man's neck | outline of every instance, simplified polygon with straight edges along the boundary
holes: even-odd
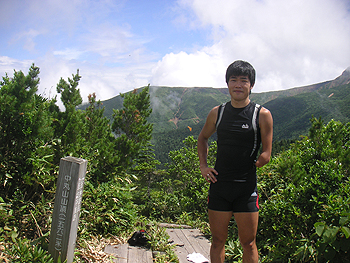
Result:
[[[245,100],[239,101],[231,99],[231,105],[235,108],[243,108],[247,106],[250,102],[250,99],[248,98]]]

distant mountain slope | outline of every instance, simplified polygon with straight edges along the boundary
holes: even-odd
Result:
[[[293,96],[279,97],[264,104],[264,106],[270,110],[274,119],[274,140],[297,138],[299,135],[306,134],[310,126],[310,120],[313,116],[317,118],[321,117],[325,122],[329,122],[331,119],[338,120],[342,122],[350,122],[350,67],[334,80],[309,86],[304,92],[297,94]]]
[[[150,123],[154,123],[154,133],[162,132],[166,132],[170,130],[187,128],[187,126],[194,126],[205,120],[208,113],[211,108],[228,100],[229,96],[226,89],[200,88],[180,88],[158,87],[151,87],[150,90],[151,103],[153,111],[149,119]]]
[[[302,134],[306,134],[310,126],[310,120],[312,116],[321,117],[327,122],[331,119],[339,120],[343,122],[350,122],[350,67],[338,77],[332,81],[328,81],[321,83],[285,90],[261,93],[252,93],[250,99],[264,106],[270,110],[274,119],[274,140],[289,139],[296,138]],[[190,135],[197,136],[204,124],[206,118],[211,108],[222,103],[231,100],[227,88],[194,88],[172,87],[160,87],[150,86],[150,92],[151,104],[153,111],[148,121],[154,125],[154,129],[152,142],[155,146],[155,150],[157,158],[162,161],[166,161],[169,150],[173,150],[179,148],[182,144],[182,140]],[[120,95],[103,102],[106,116],[112,119],[113,109],[118,109],[122,107],[122,99]]]
[[[329,122],[332,119],[344,122],[350,122],[350,84],[346,84],[338,87],[330,88],[323,88],[315,91],[297,95],[290,97],[278,98],[266,103],[264,106],[270,110],[274,119],[274,139],[277,140],[295,138],[302,134],[306,134],[310,126],[310,120],[312,116],[317,118],[321,117],[325,122]]]

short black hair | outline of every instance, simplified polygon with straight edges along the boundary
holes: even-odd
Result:
[[[255,81],[256,73],[254,67],[249,63],[245,61],[239,60],[238,60],[229,65],[228,69],[227,67],[226,76],[226,83],[228,84],[230,77],[235,76],[248,76],[249,79],[252,87],[255,83]]]

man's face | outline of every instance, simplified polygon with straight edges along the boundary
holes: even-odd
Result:
[[[249,97],[250,92],[253,87],[251,84],[249,79],[248,76],[232,76],[229,78],[228,85],[229,92],[232,98],[236,100],[244,100],[248,97]]]

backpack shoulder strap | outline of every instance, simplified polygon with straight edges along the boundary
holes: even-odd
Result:
[[[258,135],[259,124],[257,116],[260,111],[262,105],[256,104],[254,110],[252,120],[252,125],[254,132],[254,145],[250,156],[252,156],[257,147]]]
[[[226,106],[226,102],[222,104],[219,106],[218,112],[218,116],[216,124],[216,129],[217,129],[221,121],[223,115],[225,104]]]

